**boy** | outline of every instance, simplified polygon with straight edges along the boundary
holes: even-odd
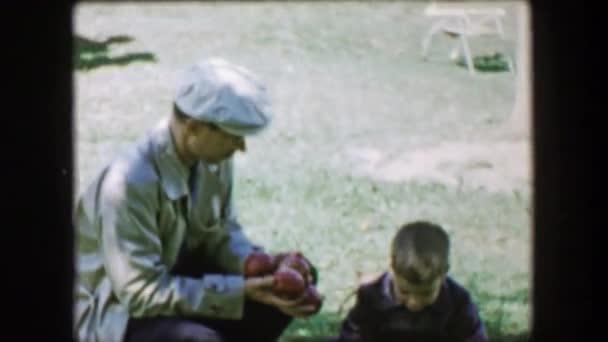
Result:
[[[339,342],[369,341],[381,342],[401,341],[450,341],[483,342],[487,340],[482,322],[467,290],[462,287],[447,275],[449,268],[449,252],[450,244],[448,234],[439,226],[430,222],[419,221],[402,226],[393,239],[391,250],[391,269],[372,282],[364,284],[358,289],[356,302],[343,323],[339,338]]]

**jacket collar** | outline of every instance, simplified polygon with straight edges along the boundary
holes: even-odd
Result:
[[[169,120],[165,119],[151,132],[151,140],[160,176],[160,180],[163,190],[172,201],[189,194],[188,179],[190,170],[182,163],[176,151],[169,125]]]
[[[391,288],[392,278],[389,271],[380,276],[379,283],[382,295],[380,305],[386,309],[393,307],[403,306],[397,302],[394,297]],[[425,309],[428,309],[435,312],[444,312],[449,311],[452,306],[453,302],[447,282],[447,276],[441,286],[440,292],[435,302]]]

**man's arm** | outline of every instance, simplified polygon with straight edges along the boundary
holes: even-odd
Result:
[[[141,317],[161,315],[182,315],[205,316],[230,319],[237,319],[242,316],[244,301],[244,282],[241,276],[206,275],[200,278],[183,277],[170,275],[168,268],[161,259],[162,247],[156,217],[159,207],[157,191],[154,187],[128,183],[120,172],[109,172],[101,189],[99,223],[105,267],[115,295],[133,317]]]
[[[233,161],[228,159],[222,167],[220,176],[221,182],[221,194],[217,194],[220,201],[218,206],[220,209],[219,217],[221,226],[219,230],[206,238],[205,245],[205,253],[207,257],[212,259],[220,267],[230,273],[242,274],[244,262],[245,258],[254,250],[260,250],[264,248],[253,245],[249,238],[245,235],[241,226],[238,222],[237,214],[233,198]]]

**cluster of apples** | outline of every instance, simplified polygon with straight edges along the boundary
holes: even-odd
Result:
[[[283,253],[277,255],[273,255],[260,251],[254,251],[247,257],[244,267],[244,273],[245,277],[256,277],[270,275],[274,276],[273,293],[280,297],[287,299],[296,299],[304,297],[301,304],[314,305],[317,311],[321,308],[322,299],[315,286],[315,285],[308,281],[311,276],[311,270],[309,264],[300,252]]]

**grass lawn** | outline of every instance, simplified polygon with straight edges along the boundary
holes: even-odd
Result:
[[[510,341],[527,333],[530,315],[530,215],[531,191],[528,131],[508,129],[515,101],[515,74],[506,72],[471,74],[447,56],[455,41],[439,35],[433,43],[429,60],[421,59],[421,40],[431,24],[423,14],[427,2],[230,3],[81,4],[74,13],[77,68],[74,73],[76,90],[78,187],[79,192],[102,165],[169,113],[176,78],[183,67],[205,56],[220,56],[253,69],[267,83],[275,104],[275,118],[270,130],[248,142],[248,153],[236,155],[237,205],[246,234],[272,251],[300,249],[320,268],[319,290],[326,298],[322,313],[307,320],[296,320],[284,334],[283,341],[318,340],[336,334],[341,319],[353,302],[351,295],[362,275],[376,274],[386,268],[389,242],[398,226],[410,220],[430,219],[444,226],[453,237],[452,276],[470,289],[493,341]],[[490,36],[472,40],[473,50],[481,55],[503,49],[514,55],[516,43],[516,3],[501,3],[506,10],[504,43]]]

